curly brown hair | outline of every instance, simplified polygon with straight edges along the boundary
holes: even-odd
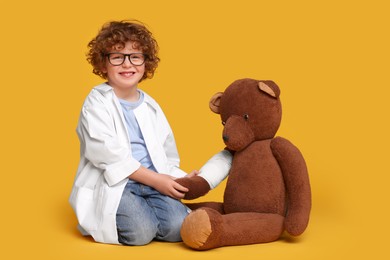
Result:
[[[145,54],[145,73],[140,81],[141,81],[147,78],[152,78],[160,60],[158,56],[158,45],[151,32],[147,29],[145,25],[136,20],[125,20],[121,21],[112,21],[103,25],[97,36],[88,43],[89,52],[87,54],[87,60],[93,67],[93,73],[107,80],[107,73],[103,72],[106,65],[106,54],[110,51],[117,45],[121,46],[120,49],[124,47],[126,43],[130,41],[134,43],[134,47],[139,49]]]

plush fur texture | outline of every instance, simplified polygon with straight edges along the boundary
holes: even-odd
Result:
[[[210,101],[210,109],[214,112],[219,114],[224,125],[223,138],[226,148],[232,152],[234,156],[225,191],[223,203],[209,202],[188,204],[194,211],[187,216],[182,225],[181,233],[184,243],[188,246],[197,250],[206,250],[223,246],[240,245],[269,242],[277,240],[285,230],[294,237],[303,233],[308,224],[311,206],[311,192],[306,163],[298,148],[284,138],[275,136],[281,122],[282,112],[280,98],[280,88],[272,81],[260,81],[252,79],[241,79],[232,83],[225,91],[215,94]],[[181,179],[177,181],[191,190],[185,199],[192,199],[206,194],[210,188],[207,183],[201,177],[197,176],[186,180]]]

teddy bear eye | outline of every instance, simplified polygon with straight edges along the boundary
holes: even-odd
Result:
[[[244,114],[243,116],[245,120],[248,120],[249,119],[249,115],[248,114]]]
[[[226,124],[225,121],[222,121],[222,125],[225,125]]]

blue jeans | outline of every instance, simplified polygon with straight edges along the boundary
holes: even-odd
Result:
[[[190,209],[179,201],[168,196],[162,194],[150,187],[136,182],[129,181],[126,186],[123,192],[116,216],[118,236],[119,243],[127,245],[144,245],[149,243],[154,239],[163,241],[176,242],[181,241],[180,230],[183,221],[190,211]]]

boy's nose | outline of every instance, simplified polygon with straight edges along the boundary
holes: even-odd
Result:
[[[123,66],[129,67],[133,65],[132,64],[130,61],[130,57],[128,56],[126,57],[125,58],[125,59],[122,65]]]

